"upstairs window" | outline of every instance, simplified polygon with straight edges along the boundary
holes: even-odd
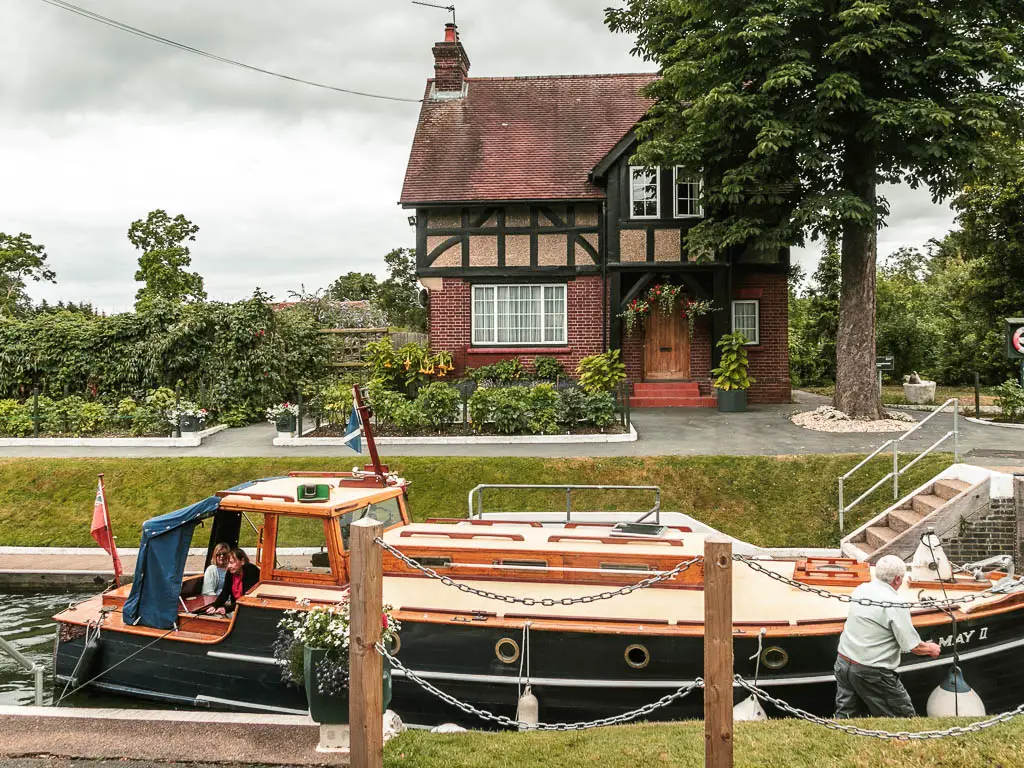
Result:
[[[475,345],[566,344],[566,284],[547,285],[528,284],[524,285],[473,285],[472,316],[472,338]]]
[[[759,344],[759,300],[738,300],[732,302],[732,329],[734,333],[742,333],[750,345]]]
[[[696,218],[703,217],[703,209],[699,202],[702,191],[702,175],[689,172],[681,166],[676,166],[674,170],[674,217],[679,218]]]
[[[659,169],[650,167],[630,166],[630,202],[631,218],[638,219],[650,219],[659,217],[660,177]]]

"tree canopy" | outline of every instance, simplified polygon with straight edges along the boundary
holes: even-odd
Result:
[[[31,303],[26,291],[26,281],[31,280],[38,282],[43,281],[56,283],[56,275],[46,264],[47,256],[44,246],[33,242],[30,235],[23,233],[13,236],[0,232],[0,315],[12,316],[29,308]]]
[[[888,203],[876,193],[879,182],[926,184],[936,199],[948,197],[989,171],[996,163],[989,140],[993,134],[1019,135],[1024,107],[1024,4],[1011,0],[628,0],[624,8],[607,10],[609,28],[636,35],[635,53],[659,64],[662,75],[646,92],[657,101],[639,127],[637,162],[649,165],[681,165],[703,171],[706,220],[688,232],[689,248],[718,251],[749,243],[769,251],[830,233],[841,238],[842,291],[837,346],[837,406],[859,417],[878,416],[880,408],[874,384],[876,232],[888,213]]]
[[[142,310],[158,298],[178,303],[202,301],[206,299],[203,279],[198,273],[185,271],[191,264],[190,248],[184,243],[194,240],[199,227],[180,214],[172,218],[162,208],[149,212],[145,220],[137,220],[129,227],[128,240],[140,251],[139,268],[134,277],[145,284],[136,292],[136,308]]]

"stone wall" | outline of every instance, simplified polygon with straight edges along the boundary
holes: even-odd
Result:
[[[980,560],[997,555],[1011,555],[1014,559],[1015,565],[1020,566],[1020,541],[1018,530],[1020,512],[1017,508],[1013,497],[991,498],[987,512],[976,515],[973,519],[961,518],[960,523],[942,537],[944,550],[952,562],[961,564]]]

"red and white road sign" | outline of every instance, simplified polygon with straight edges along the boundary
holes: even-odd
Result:
[[[1011,342],[1014,349],[1020,354],[1024,354],[1024,325],[1016,329],[1011,338]]]

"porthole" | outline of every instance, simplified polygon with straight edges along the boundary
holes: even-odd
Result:
[[[401,648],[401,640],[399,634],[393,634],[389,640],[385,649],[391,656],[397,656]]]
[[[650,654],[648,650],[644,645],[638,644],[634,644],[629,646],[625,649],[624,656],[626,662],[631,668],[638,669],[642,669],[649,665],[650,659]]]
[[[520,655],[520,648],[518,643],[514,640],[510,638],[502,638],[495,644],[495,654],[499,661],[506,664],[511,664],[517,661]]]
[[[788,663],[789,659],[788,652],[782,648],[777,646],[765,648],[761,655],[761,660],[764,665],[770,669],[775,670],[781,669]]]

